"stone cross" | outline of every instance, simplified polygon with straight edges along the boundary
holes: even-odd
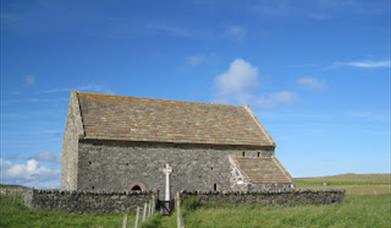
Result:
[[[166,180],[165,193],[165,197],[164,199],[165,201],[169,201],[170,199],[170,180],[169,176],[172,172],[172,168],[168,165],[170,164],[166,164],[165,168],[163,168],[163,172],[166,176]]]

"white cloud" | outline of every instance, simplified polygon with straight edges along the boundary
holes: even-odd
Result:
[[[49,89],[42,92],[45,93],[56,93],[65,92],[69,92],[72,90],[69,88],[51,88],[53,89]]]
[[[7,168],[11,166],[12,164],[10,161],[0,158],[0,167],[3,171],[3,168]],[[2,171],[1,173],[3,173]]]
[[[317,79],[313,77],[306,76],[300,78],[296,81],[298,85],[302,86],[301,87],[313,90],[320,91],[326,89],[327,87],[326,83]]]
[[[225,72],[217,76],[215,82],[217,100],[221,102],[227,102],[232,101],[240,103],[248,103],[253,98],[253,94],[258,86],[258,76],[259,72],[257,67],[253,66],[249,63],[242,59],[238,58],[233,61],[230,65],[229,69]]]
[[[201,64],[205,59],[205,55],[197,54],[189,56],[186,59],[186,64],[188,65],[195,66]]]
[[[196,66],[201,64],[210,63],[216,55],[215,53],[211,52],[207,53],[198,53],[191,55],[187,56],[185,60],[185,64],[188,66]]]
[[[359,119],[362,121],[372,121],[389,122],[387,123],[391,122],[390,112],[384,112],[359,110],[354,110],[356,111],[350,111],[346,113],[347,116]]]
[[[174,36],[182,37],[186,37],[191,36],[191,35],[190,31],[184,28],[176,26],[163,24],[150,24],[148,27],[148,28],[157,32],[162,33],[168,34]]]
[[[359,68],[389,68],[391,65],[391,61],[389,60],[364,60],[362,61],[341,62],[335,62],[336,65],[342,65],[354,67]]]
[[[55,154],[51,153],[47,151],[43,152],[42,152],[33,156],[32,159],[36,160],[37,161],[41,161],[48,162],[57,163],[61,160],[59,160],[59,156],[58,156]]]
[[[86,84],[88,85],[84,85],[72,88],[54,88],[43,91],[41,92],[44,93],[48,93],[46,94],[55,93],[62,93],[64,92],[69,93],[74,89],[78,91],[85,91],[92,92],[105,93],[114,94],[114,92],[109,88],[108,87],[97,84]]]
[[[43,130],[44,135],[45,134],[57,136],[61,136],[64,132],[63,129],[47,129]]]
[[[52,187],[54,183],[59,182],[59,170],[50,168],[40,165],[38,161],[34,159],[27,160],[25,164],[14,164],[7,160],[0,158],[1,181],[2,183],[17,184],[28,186],[43,187]]]
[[[56,103],[65,102],[69,100],[66,98],[38,98],[30,97],[30,98],[12,99],[8,99],[4,101],[4,104],[24,103]]]
[[[76,90],[80,91],[84,91],[99,92],[108,93],[113,94],[113,91],[111,89],[101,85],[97,84],[89,84],[87,85],[81,86],[76,88]]]
[[[280,105],[288,105],[293,103],[297,100],[297,96],[295,93],[288,91],[281,91],[277,92],[271,93],[270,94],[258,98],[255,104],[260,107],[265,108],[269,108],[274,107]]]
[[[247,29],[241,26],[231,26],[227,28],[226,29],[224,33],[224,37],[226,37],[235,41],[240,42],[244,41],[244,40],[246,37],[247,33]]]
[[[305,63],[303,64],[292,64],[288,65],[288,67],[301,68],[308,68],[313,67],[317,67],[321,66],[319,64],[311,63]]]
[[[266,108],[274,107],[280,105],[285,105],[293,103],[297,99],[297,95],[293,92],[282,90],[284,91],[275,92],[261,96],[258,95],[259,89],[259,69],[242,59],[238,58],[231,63],[227,71],[217,76],[215,80],[215,90],[216,102],[223,103],[229,103],[250,104],[257,107]]]
[[[35,77],[32,75],[26,75],[24,78],[24,84],[26,87],[30,87],[34,85],[35,83]]]

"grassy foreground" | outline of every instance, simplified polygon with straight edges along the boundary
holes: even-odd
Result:
[[[194,205],[184,202],[184,219],[186,227],[391,227],[391,202],[390,175],[358,175],[351,174],[328,177],[316,178],[304,178],[296,179],[297,187],[317,189],[322,188],[343,188],[347,190],[346,200],[341,204],[314,206],[280,207],[217,205],[206,205],[191,209]],[[0,227],[121,227],[123,214],[80,214],[31,210],[23,206],[19,197],[5,196],[0,197]],[[142,227],[176,227],[176,216],[162,217],[156,215]],[[134,215],[129,215],[128,220],[129,227],[133,227]]]
[[[186,227],[383,227],[387,228],[391,227],[391,174],[370,174],[364,175],[350,174],[316,178],[301,178],[295,179],[298,188],[313,189],[342,188],[346,190],[346,197],[344,202],[340,204],[313,206],[279,207],[245,206],[221,205],[207,205],[194,210],[185,209],[184,218]],[[175,217],[165,217],[154,223],[160,225],[160,227],[175,227]]]
[[[123,214],[84,214],[70,213],[47,211],[37,211],[26,208],[22,203],[20,195],[15,198],[12,196],[1,196],[0,201],[0,227],[57,227],[121,227],[122,225]],[[129,224],[133,224],[133,216],[132,214],[128,216]]]
[[[349,197],[345,203],[339,205],[313,206],[304,206],[288,208],[277,207],[253,207],[243,206],[239,207],[229,206],[211,206],[197,210],[185,216],[185,222],[188,227],[390,227],[391,223],[390,214],[390,208],[391,202],[390,197],[384,196],[370,196],[364,197]]]

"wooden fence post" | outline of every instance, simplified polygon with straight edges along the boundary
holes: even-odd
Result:
[[[137,228],[138,228],[139,219],[139,215],[140,209],[137,205],[136,212],[135,224],[134,227]]]
[[[146,215],[147,211],[147,203],[144,203],[143,214],[142,221],[143,223],[146,219],[146,217],[147,213]]]
[[[155,206],[156,201],[155,203],[155,197],[156,196],[152,195],[152,214],[154,214],[156,205]]]
[[[150,212],[151,206],[151,202],[149,199],[148,203],[147,216],[147,218],[149,218],[151,214]]]
[[[150,205],[149,210],[149,216],[152,216],[152,198],[149,202]]]
[[[15,203],[17,194],[15,190],[13,193],[12,191],[12,198],[13,200],[12,199],[14,205]]]
[[[123,221],[122,228],[127,228],[128,222],[128,216],[126,212],[123,219]]]
[[[184,228],[184,226],[181,213],[180,204],[180,195],[178,191],[176,194],[176,204],[177,220],[177,228]]]

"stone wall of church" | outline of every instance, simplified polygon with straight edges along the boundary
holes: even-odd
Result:
[[[162,170],[166,163],[170,164],[173,170],[171,177],[171,185],[172,193],[183,190],[192,191],[211,191],[215,190],[222,191],[232,191],[231,176],[231,167],[227,156],[233,154],[238,156],[257,157],[265,157],[272,156],[274,152],[273,148],[263,148],[228,146],[184,145],[173,144],[122,142],[116,141],[79,140],[78,185],[78,190],[120,192],[123,191],[129,191],[135,185],[141,186],[142,190],[153,191],[160,190],[163,197],[164,185],[165,180]],[[271,186],[265,186],[266,189]]]
[[[66,127],[64,133],[64,140],[61,157],[62,163],[62,174],[61,181],[62,189],[67,190],[77,190],[77,182],[78,160],[78,142],[79,136],[83,134],[82,126],[79,112],[79,108],[76,94],[72,92],[68,107]]]

